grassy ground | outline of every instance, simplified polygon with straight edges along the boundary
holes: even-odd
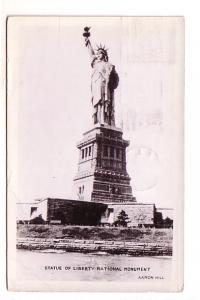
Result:
[[[88,227],[56,225],[17,225],[17,238],[23,238],[27,237],[32,238],[56,238],[79,239],[103,240],[120,241],[125,241],[148,242],[171,242],[173,237],[173,233],[172,229],[145,229],[127,228],[111,227],[113,228],[101,227]]]

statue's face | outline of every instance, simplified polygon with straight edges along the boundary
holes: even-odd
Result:
[[[100,60],[104,60],[104,54],[100,49],[97,53],[97,59]]]

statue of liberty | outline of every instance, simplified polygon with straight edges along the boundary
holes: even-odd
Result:
[[[91,58],[91,65],[93,69],[91,81],[92,104],[94,109],[93,116],[94,124],[100,124],[98,125],[105,124],[115,126],[114,106],[114,89],[118,87],[119,78],[115,70],[115,66],[109,63],[108,58],[107,49],[100,44],[97,48],[95,52],[93,49],[91,43],[89,39],[90,34],[89,31],[90,27],[85,27],[83,35],[85,38],[85,44],[89,51]]]

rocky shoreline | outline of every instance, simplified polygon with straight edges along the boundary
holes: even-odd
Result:
[[[79,239],[70,239],[48,238],[17,238],[17,249],[24,249],[33,251],[36,250],[62,250],[68,252],[79,252],[83,253],[98,252],[104,252],[110,254],[125,254],[133,256],[172,256],[172,243],[161,242],[157,243],[153,242],[149,243],[142,242],[124,241],[95,240]]]

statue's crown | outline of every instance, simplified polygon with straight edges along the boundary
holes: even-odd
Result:
[[[107,54],[107,50],[109,50],[105,48],[105,45],[103,45],[99,44],[101,45],[96,45],[96,51],[99,51],[100,50],[106,54]]]

